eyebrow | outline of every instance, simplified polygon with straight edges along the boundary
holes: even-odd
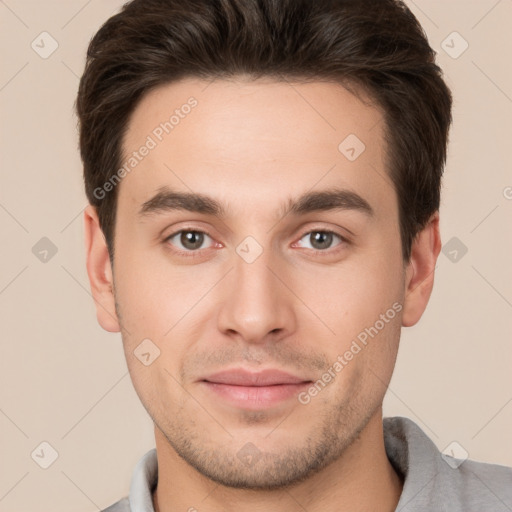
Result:
[[[281,210],[283,218],[287,214],[302,215],[312,212],[335,210],[347,210],[358,211],[369,217],[374,217],[375,213],[369,202],[355,192],[346,189],[330,188],[325,190],[305,193],[295,199],[289,198]],[[157,193],[147,201],[143,203],[138,213],[138,218],[162,214],[172,211],[182,210],[226,218],[226,209],[218,201],[213,198],[203,194],[176,191],[165,186],[158,189]]]

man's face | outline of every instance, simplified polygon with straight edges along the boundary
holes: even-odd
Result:
[[[145,97],[131,117],[124,142],[126,160],[143,145],[150,147],[119,184],[114,267],[115,298],[126,358],[133,384],[145,408],[155,422],[157,439],[166,440],[179,455],[203,474],[224,485],[263,488],[296,482],[338,458],[380,409],[392,372],[398,347],[405,278],[400,239],[397,198],[385,168],[384,122],[380,110],[363,104],[339,85],[324,83],[294,84],[266,81],[242,82],[186,80],[156,89]],[[224,212],[166,208],[154,209],[148,201],[165,188],[169,192],[208,195]],[[363,201],[345,201],[345,207],[327,208],[325,195],[286,211],[302,195],[335,190],[356,193]],[[252,387],[240,375],[214,376],[221,371],[241,369],[253,374],[276,369],[294,376],[298,382],[284,385],[281,377],[258,378]],[[167,134],[161,127],[178,108],[179,120]],[[198,102],[191,108],[181,108],[192,97]],[[372,212],[362,206],[366,201]]]

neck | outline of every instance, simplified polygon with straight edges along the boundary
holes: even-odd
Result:
[[[287,488],[267,491],[228,488],[213,482],[199,473],[177,455],[159,429],[155,426],[155,435],[158,464],[158,484],[153,496],[153,501],[156,512],[194,511],[211,512],[222,510],[229,512],[253,512],[265,510],[278,510],[282,512],[294,512],[299,509],[311,512],[341,512],[349,510],[353,512],[367,510],[394,511],[399,500],[403,485],[401,477],[395,472],[386,455],[384,444],[382,417],[382,409],[378,409],[356,440],[348,447],[340,458],[302,482]]]

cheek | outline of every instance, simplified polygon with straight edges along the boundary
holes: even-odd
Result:
[[[365,262],[354,259],[348,265],[339,267],[335,272],[326,272],[322,275],[317,273],[315,279],[310,284],[314,286],[309,305],[329,328],[331,332],[327,331],[323,325],[314,323],[325,332],[323,346],[316,347],[324,352],[331,365],[337,365],[332,369],[335,374],[336,387],[340,393],[363,393],[368,396],[374,393],[380,396],[384,381],[386,386],[393,370],[400,336],[402,303],[401,268],[396,259],[368,258]],[[312,333],[312,322],[301,325],[303,329]]]
[[[128,352],[125,346],[125,353],[131,380],[134,388],[141,402],[149,414],[153,418],[161,418],[169,415],[169,411],[172,410],[174,415],[183,406],[187,398],[186,394],[182,393],[181,388],[178,383],[177,371],[170,365],[163,354],[148,366],[141,363],[133,354]]]
[[[322,396],[326,404],[336,403],[340,406],[362,411],[370,410],[383,399],[391,378],[397,354],[400,335],[400,323],[399,314],[388,313],[388,323],[380,319],[367,324],[363,323],[354,336],[347,336],[343,333],[338,337],[336,346],[331,348],[329,356],[330,366],[325,374],[334,374],[332,391]]]
[[[192,278],[180,269],[173,269],[161,258],[157,259],[124,253],[116,263],[115,279],[116,300],[119,304],[122,324],[127,331],[151,338],[152,336],[161,337],[171,329],[173,325],[191,309],[204,293],[203,286],[193,284],[202,282]]]
[[[304,303],[310,307],[335,332],[335,336],[343,339],[356,335],[358,330],[373,324],[396,302],[402,300],[402,275],[398,265],[384,259],[358,261],[354,260],[334,268],[324,268],[314,272],[296,273],[295,277],[299,296],[304,297]]]

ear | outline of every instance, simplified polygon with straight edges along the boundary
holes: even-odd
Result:
[[[101,230],[97,213],[94,207],[89,204],[84,211],[85,242],[87,263],[86,263],[92,294],[95,302],[98,321],[102,328],[110,332],[120,332],[120,327],[115,306],[115,297],[113,291],[113,275],[106,241],[102,230]]]
[[[419,320],[425,310],[433,288],[434,280],[434,273],[437,259],[441,249],[441,242],[439,228],[439,212],[435,212],[432,216],[423,230],[418,233],[413,242],[411,250],[411,257],[406,269],[405,290],[405,295],[402,319],[402,326],[407,327],[415,325]]]

